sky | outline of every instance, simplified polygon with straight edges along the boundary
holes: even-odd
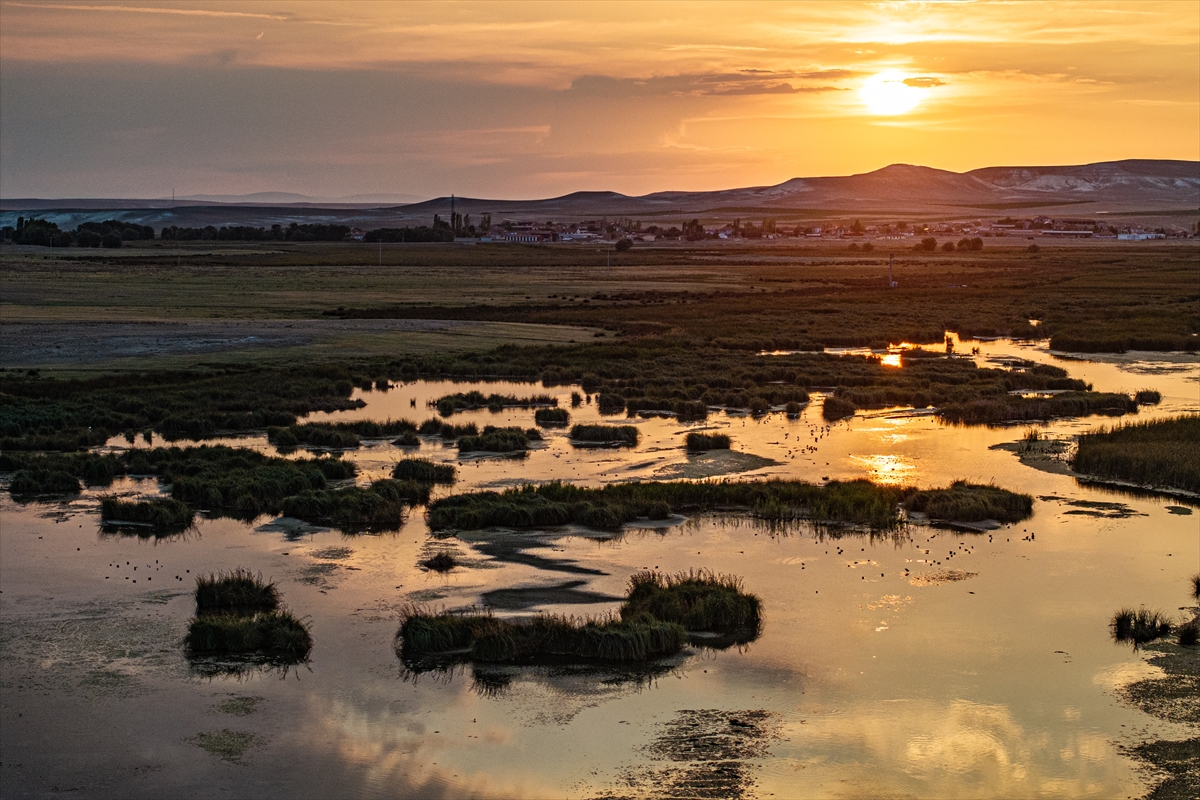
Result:
[[[962,171],[988,166],[1075,164],[1130,158],[1200,159],[1200,1],[1109,2],[946,0],[942,2],[583,2],[173,2],[0,0],[0,197],[157,197],[285,191],[320,197],[390,194],[528,199],[596,189],[638,194],[664,190],[708,190],[780,183],[790,178],[862,173],[898,162]]]

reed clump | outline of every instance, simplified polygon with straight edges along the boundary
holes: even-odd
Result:
[[[427,569],[438,572],[447,572],[459,565],[458,561],[452,554],[445,552],[441,552],[429,558],[419,561],[419,564]]]
[[[1173,627],[1169,619],[1160,612],[1143,609],[1136,610],[1124,608],[1115,613],[1110,624],[1110,628],[1113,638],[1119,642],[1131,642],[1135,647],[1170,635]]]
[[[1178,627],[1177,638],[1178,644],[1182,646],[1193,646],[1200,642],[1200,617],[1190,621]]]
[[[432,485],[424,481],[385,479],[374,482],[369,488],[351,487],[329,490],[309,491],[287,497],[281,506],[284,515],[315,524],[330,525],[348,533],[375,532],[397,530],[404,522],[406,509],[410,506],[428,502]]]
[[[1032,496],[1012,492],[995,486],[974,484],[962,480],[954,482],[949,488],[918,491],[905,498],[904,505],[910,511],[924,513],[931,519],[961,522],[976,522],[986,520],[995,520],[999,522],[1017,522],[1032,515]]]
[[[632,425],[626,425],[618,426],[614,425],[582,424],[577,424],[570,429],[569,438],[577,442],[593,444],[603,444],[636,446],[640,439],[640,433],[637,427]]]
[[[717,574],[705,569],[671,574],[654,571],[639,572],[631,578],[628,596],[620,611],[622,620],[634,621],[645,616],[663,621],[676,623],[691,631],[726,631],[745,628],[758,630],[762,623],[762,602],[756,595],[746,593],[740,577]]]
[[[1129,424],[1107,430],[1097,430],[1081,435],[1072,468],[1077,472],[1103,479],[1127,481],[1136,484],[1200,492],[1200,419],[1200,415],[1187,415],[1175,418]]]
[[[126,525],[145,526],[160,530],[185,527],[191,524],[196,513],[184,503],[172,498],[152,498],[145,500],[130,501],[109,497],[101,500],[100,513],[102,524],[115,526]]]
[[[1151,389],[1143,389],[1136,392],[1134,396],[1135,401],[1140,405],[1156,405],[1161,402],[1162,396],[1159,391]]]
[[[452,484],[456,481],[457,469],[453,464],[443,464],[435,463],[427,459],[413,458],[406,458],[398,462],[393,469],[392,477],[399,480],[408,480],[424,482],[434,484]]]
[[[1189,579],[1192,599],[1200,602],[1200,573],[1197,573]]]
[[[570,414],[566,409],[554,408],[540,408],[535,411],[534,417],[536,424],[542,426],[566,426],[570,420]]]
[[[732,441],[727,434],[711,433],[691,432],[686,435],[685,447],[689,452],[694,452],[729,449]]]
[[[457,412],[467,410],[476,410],[486,408],[491,411],[495,412],[507,407],[527,408],[537,406],[557,406],[557,398],[549,395],[538,395],[527,397],[519,397],[494,393],[487,396],[477,390],[464,393],[457,393],[443,396],[431,402],[441,416],[449,416]]]
[[[252,614],[278,610],[280,603],[280,596],[275,583],[264,581],[260,575],[243,568],[236,568],[227,572],[216,573],[198,577],[196,582],[195,597],[197,615],[212,614]]]
[[[517,427],[503,427],[485,426],[479,435],[464,436],[458,439],[457,446],[460,452],[486,452],[503,453],[520,452],[528,450],[532,441],[542,440],[541,433],[534,428],[524,429]]]
[[[413,432],[407,431],[392,440],[391,445],[399,447],[419,447],[421,442],[417,435]]]
[[[857,409],[857,407],[854,403],[834,395],[829,395],[824,400],[822,406],[822,414],[825,419],[831,421],[853,416]]]
[[[9,491],[14,496],[26,496],[48,494],[72,494],[80,492],[82,487],[79,480],[72,475],[62,470],[34,469],[23,469],[16,471],[10,482]]]

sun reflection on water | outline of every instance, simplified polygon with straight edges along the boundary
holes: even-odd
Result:
[[[862,464],[866,469],[871,480],[883,484],[896,485],[906,483],[916,470],[916,466],[899,456],[894,455],[876,454],[874,455],[852,456],[852,459]]]

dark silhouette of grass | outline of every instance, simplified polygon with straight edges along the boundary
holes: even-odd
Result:
[[[1188,415],[1176,418],[1129,424],[1107,430],[1097,430],[1079,436],[1079,445],[1072,467],[1075,471],[1100,478],[1127,481],[1138,484],[1200,492],[1200,415]]]
[[[827,420],[838,420],[853,415],[857,409],[854,403],[838,397],[834,395],[829,395],[824,399],[822,407],[822,416]]]
[[[686,435],[685,444],[686,449],[693,452],[726,449],[730,448],[731,440],[729,436],[724,434],[714,434],[695,432],[691,432]]]
[[[1140,405],[1156,405],[1161,402],[1162,396],[1159,391],[1150,389],[1143,389],[1136,392],[1134,399]]]
[[[663,518],[674,512],[739,508],[760,518],[779,521],[807,519],[822,522],[858,524],[886,530],[899,525],[898,504],[906,492],[896,488],[876,485],[867,481],[833,482],[819,486],[800,481],[736,481],[707,482],[675,481],[620,483],[591,489],[558,482],[510,489],[501,493],[489,491],[450,496],[431,502],[427,515],[432,530],[454,529],[469,530],[497,526],[524,528],[576,523],[603,530],[613,530],[640,517]]]
[[[407,431],[400,435],[391,442],[393,446],[402,447],[419,447],[421,442],[417,435],[413,432]]]
[[[456,467],[452,464],[437,464],[427,459],[407,458],[398,462],[392,471],[392,477],[401,480],[409,480],[425,482],[435,484],[453,484],[456,479]]]
[[[1001,522],[1017,522],[1032,515],[1032,497],[1016,493],[995,486],[974,484],[963,481],[957,481],[948,488],[918,491],[908,497],[903,503],[909,511],[925,513],[930,519],[964,522],[973,522],[991,519]]]
[[[536,424],[543,426],[564,426],[570,423],[570,415],[568,411],[564,409],[554,408],[540,408],[536,410],[534,415]]]
[[[549,395],[539,395],[528,397],[495,394],[485,395],[477,391],[470,391],[465,393],[457,393],[441,397],[431,403],[441,416],[449,416],[459,411],[487,408],[492,411],[498,411],[506,407],[557,406],[557,399]]]
[[[197,615],[212,614],[229,614],[252,615],[256,613],[274,611],[279,607],[280,599],[276,584],[263,581],[262,576],[241,568],[198,577],[196,582],[195,597]]]
[[[171,498],[157,498],[135,501],[127,501],[109,497],[101,500],[100,513],[102,524],[115,525],[127,524],[148,526],[160,530],[190,526],[196,513],[184,503]]]
[[[190,655],[230,654],[262,654],[288,657],[298,661],[307,658],[313,644],[308,625],[298,619],[285,608],[274,611],[250,615],[230,614],[203,614],[192,619],[184,643]]]
[[[570,429],[569,438],[579,442],[636,446],[640,438],[640,432],[636,426],[629,425],[621,426],[590,424],[589,425],[577,424]]]
[[[1114,639],[1119,642],[1132,642],[1135,648],[1150,641],[1170,635],[1172,628],[1171,622],[1160,612],[1143,609],[1135,610],[1124,608],[1115,613],[1110,624],[1110,628]]]
[[[417,431],[424,435],[435,435],[447,440],[452,440],[464,436],[474,436],[479,434],[478,426],[474,423],[462,425],[456,425],[444,422],[435,418],[431,418],[422,423]]]
[[[785,410],[788,416],[792,418],[798,418],[803,409],[803,405],[801,403],[794,401],[790,401],[785,405]]]
[[[1182,646],[1193,646],[1200,642],[1200,620],[1194,619],[1178,627],[1178,644]]]
[[[527,451],[531,442],[542,438],[540,432],[533,428],[524,430],[518,427],[498,428],[486,425],[481,434],[462,437],[458,439],[457,446],[460,452],[487,452],[504,453]]]
[[[440,572],[447,572],[459,565],[457,560],[451,553],[441,552],[429,558],[417,562],[422,566],[430,570]]]
[[[79,479],[62,470],[33,469],[17,471],[13,476],[9,486],[10,493],[14,496],[52,494],[77,493],[82,489]]]
[[[268,428],[268,441],[279,447],[294,447],[302,445],[330,448],[357,448],[360,444],[360,438],[383,438],[407,433],[412,434],[418,427],[413,423],[404,419],[396,421],[390,420],[382,423],[370,421],[361,421],[330,423],[307,423],[282,427],[273,426]]]
[[[1191,595],[1194,600],[1200,601],[1200,572],[1190,577],[1189,581],[1191,585]]]

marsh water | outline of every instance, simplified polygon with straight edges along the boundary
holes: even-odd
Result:
[[[1182,738],[1187,732],[1121,703],[1114,688],[1152,672],[1140,655],[1111,641],[1106,624],[1117,607],[1143,605],[1175,614],[1186,601],[1185,579],[1200,567],[1200,507],[1195,502],[1082,484],[1052,464],[1037,470],[998,445],[1021,439],[1027,427],[952,427],[912,408],[860,413],[849,421],[826,423],[817,395],[798,418],[712,413],[705,422],[684,424],[667,417],[603,419],[637,425],[643,435],[637,448],[580,448],[554,427],[526,458],[463,458],[435,437],[423,437],[419,451],[376,440],[343,455],[361,465],[360,484],[385,475],[396,460],[413,454],[459,464],[459,482],[440,494],[558,479],[593,485],[630,479],[787,477],[815,481],[856,478],[927,487],[965,478],[1035,495],[1033,518],[981,534],[918,525],[882,536],[801,526],[772,527],[742,516],[701,515],[608,534],[577,528],[432,536],[418,507],[398,533],[354,536],[263,517],[253,523],[203,518],[187,533],[159,539],[104,534],[97,523],[99,495],[157,493],[157,482],[126,479],[68,502],[17,505],[5,493],[0,503],[0,637],[4,796],[168,796],[357,797],[398,796],[1125,797],[1143,794],[1149,778],[1122,749],[1150,738]],[[487,607],[502,617],[547,611],[593,616],[616,610],[631,573],[647,568],[671,571],[701,568],[737,574],[763,600],[767,623],[756,642],[723,650],[697,647],[638,671],[571,665],[409,672],[394,655],[393,638],[405,607]],[[180,645],[192,607],[193,576],[240,565],[276,580],[289,607],[312,621],[312,660],[298,668],[221,670],[188,663]],[[1195,357],[1143,354],[1065,361],[1039,343],[977,342],[981,365],[1013,357],[1058,364],[1101,391],[1160,390],[1164,399],[1138,419],[1200,410],[1200,366]],[[571,409],[571,387],[421,382],[357,394],[366,404],[356,411],[312,415],[311,421],[432,417],[429,399],[470,388],[520,395],[552,393],[577,423],[602,419],[592,403]],[[730,433],[734,451],[689,456],[682,435],[699,427]],[[531,427],[532,409],[457,413],[452,421]],[[1039,425],[1049,438],[1065,437],[1112,421],[1094,416]],[[421,569],[418,561],[446,550],[463,564],[445,575]],[[262,436],[228,442],[275,452]]]

